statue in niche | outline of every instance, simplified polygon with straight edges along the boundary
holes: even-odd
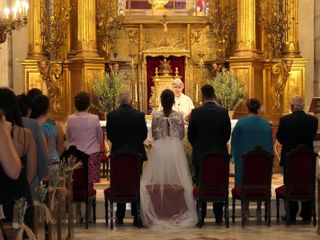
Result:
[[[159,73],[163,75],[167,75],[172,74],[171,63],[170,65],[171,61],[169,60],[168,60],[165,58],[164,60],[160,61],[160,68]]]

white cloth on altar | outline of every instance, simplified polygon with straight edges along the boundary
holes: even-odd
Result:
[[[181,94],[179,97],[175,97],[175,102],[172,109],[178,112],[180,112],[182,113],[184,118],[190,113],[193,108],[194,110],[194,105],[192,101],[189,97],[182,93]]]
[[[195,206],[195,201],[193,197],[193,188],[188,164],[181,139],[184,137],[184,122],[182,114],[177,112],[171,113],[169,117],[165,117],[162,111],[154,114],[152,122],[152,135],[155,140],[152,145],[150,156],[142,175],[140,188],[141,198],[141,216],[144,225],[156,228],[178,228],[193,227],[197,222],[197,214]]]

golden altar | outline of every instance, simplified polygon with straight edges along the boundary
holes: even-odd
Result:
[[[46,1],[30,0],[29,43],[28,57],[24,62],[25,91],[35,86],[44,90],[46,84],[54,82],[60,86],[46,86],[53,105],[52,114],[57,118],[64,118],[74,111],[73,97],[77,91],[91,91],[91,82],[100,80],[108,66],[119,64],[120,68],[119,72],[131,87],[137,108],[147,113],[150,107],[151,84],[158,97],[163,87],[158,82],[154,69],[150,70],[155,78],[148,78],[148,60],[153,57],[167,58],[171,56],[184,58],[178,73],[185,79],[185,92],[194,102],[196,106],[200,104],[199,90],[206,81],[213,78],[214,74],[212,65],[226,61],[230,62],[231,70],[245,87],[245,98],[259,98],[264,107],[263,116],[277,123],[278,117],[289,111],[289,99],[294,95],[304,95],[306,60],[300,55],[298,30],[298,1],[259,0],[209,0],[192,2],[183,0],[179,1],[171,0],[161,7],[156,7],[145,0],[59,0]],[[61,72],[44,75],[37,62],[45,60]],[[241,105],[234,116],[245,115],[245,108]],[[283,38],[272,40],[269,36],[278,36],[279,33]],[[175,77],[175,67],[172,63],[173,72],[171,80]],[[284,27],[279,30],[275,23]],[[53,93],[59,88],[58,94]],[[165,84],[169,84],[169,78]]]

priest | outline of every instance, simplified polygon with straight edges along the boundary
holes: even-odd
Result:
[[[184,83],[179,79],[173,80],[172,87],[175,97],[175,102],[172,109],[174,110],[182,113],[185,119],[185,120],[189,120],[191,111],[194,107],[192,100],[189,97],[182,93],[182,92],[184,88]]]

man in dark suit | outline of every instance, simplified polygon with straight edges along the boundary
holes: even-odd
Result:
[[[215,101],[215,97],[214,88],[210,85],[205,85],[201,88],[202,96],[203,106],[196,108],[192,110],[188,128],[188,139],[193,148],[192,156],[193,156],[192,161],[196,171],[197,180],[199,176],[199,163],[201,154],[202,154],[214,146],[219,148],[219,149],[227,151],[227,143],[230,137],[231,130],[231,126],[230,119],[228,114],[228,110],[223,108],[216,105]],[[221,223],[223,214],[223,203],[214,203],[214,212],[216,220],[216,223]],[[206,203],[202,203],[203,213],[205,218],[207,206]]]
[[[308,148],[313,151],[313,141],[316,135],[318,126],[318,119],[315,117],[304,112],[304,99],[299,96],[294,96],[291,101],[291,109],[292,113],[287,115],[280,118],[279,126],[277,134],[277,139],[282,146],[280,165],[285,168],[285,155],[286,153],[295,148],[300,144],[304,144]],[[301,204],[302,206],[300,214],[304,221],[311,221],[311,202],[302,202]],[[296,215],[298,211],[298,203],[293,201],[289,203],[290,221],[294,223],[296,220]]]
[[[117,150],[124,146],[128,146],[134,150],[141,155],[141,160],[145,161],[147,158],[145,149],[144,145],[144,141],[147,137],[147,132],[148,132],[145,119],[145,115],[141,112],[132,108],[130,104],[131,100],[131,95],[127,92],[120,94],[120,107],[116,110],[110,112],[107,116],[107,122],[106,126],[107,138],[111,141],[112,145],[111,154]],[[125,213],[125,203],[118,203],[116,215],[118,224],[122,224]],[[136,208],[134,203],[131,207],[131,212],[134,217],[134,222],[137,223],[136,214]]]

